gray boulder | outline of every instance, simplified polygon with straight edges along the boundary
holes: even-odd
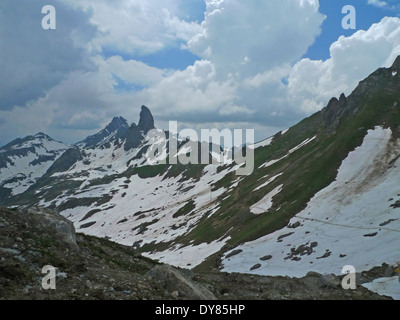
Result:
[[[40,229],[45,230],[50,233],[54,235],[54,240],[60,242],[68,247],[72,249],[78,249],[76,238],[75,229],[73,223],[64,217],[57,213],[48,209],[43,208],[39,207],[34,207],[28,209],[25,214],[31,215],[32,218]]]
[[[193,273],[188,270],[183,270],[177,269],[169,265],[157,265],[150,270],[146,275],[159,284],[168,292],[172,295],[173,292],[175,294],[173,295],[186,300],[216,300],[216,298],[213,293],[212,293],[203,286],[193,280]]]

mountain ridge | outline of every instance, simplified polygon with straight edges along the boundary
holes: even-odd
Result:
[[[87,137],[83,140],[75,144],[76,146],[84,148],[89,148],[104,145],[113,141],[114,140],[124,136],[129,127],[127,120],[122,117],[114,117],[110,123],[103,129],[97,133],[93,135]]]

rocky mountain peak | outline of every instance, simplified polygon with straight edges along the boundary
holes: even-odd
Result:
[[[82,141],[77,143],[77,145],[82,147],[89,148],[110,142],[110,140],[121,137],[125,135],[129,127],[127,120],[122,117],[114,117],[110,123],[103,129],[96,134],[88,137]]]
[[[37,133],[34,137],[34,138],[43,139],[52,140],[49,136],[42,132]]]
[[[392,70],[396,71],[400,71],[400,54],[395,60],[391,68]]]
[[[154,123],[154,119],[151,112],[147,107],[143,105],[141,108],[139,124],[138,123],[138,128],[146,134],[151,130],[155,128]]]
[[[378,93],[383,91],[395,94],[399,91],[400,83],[398,80],[397,74],[400,70],[400,56],[398,56],[390,68],[380,68],[361,81],[351,94],[347,97],[342,93],[339,99],[335,98],[331,99],[328,104],[321,112],[322,120],[325,126],[330,128],[334,133],[338,125],[343,118],[347,116],[356,114],[363,109],[363,104],[360,104],[361,101],[371,98]]]
[[[106,126],[106,130],[110,131],[108,132],[113,132],[121,128],[128,128],[129,126],[127,120],[122,117],[114,117],[110,123]]]
[[[335,122],[336,118],[337,120],[338,114],[342,114],[345,104],[346,106],[347,99],[343,92],[338,100],[335,96],[329,102],[327,106],[327,107],[322,110],[322,116],[325,126],[328,126]]]

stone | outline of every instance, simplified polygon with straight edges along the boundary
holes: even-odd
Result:
[[[213,293],[208,290],[202,285],[186,277],[177,269],[169,265],[157,265],[150,270],[147,274],[151,279],[157,281],[163,288],[169,292],[179,292],[180,296],[188,300],[217,300]]]
[[[24,295],[25,294],[29,294],[31,291],[33,287],[30,285],[26,285],[23,290]]]
[[[244,250],[238,249],[236,250],[234,250],[228,254],[227,254],[225,258],[227,259],[242,252]]]
[[[27,214],[31,214],[33,218],[36,222],[42,229],[46,229],[50,233],[54,235],[54,240],[61,242],[69,247],[74,249],[78,249],[76,238],[75,228],[72,222],[55,212],[48,209],[38,207],[34,207],[27,210]]]
[[[93,286],[90,280],[86,280],[85,284],[88,289],[91,289]]]
[[[174,291],[170,294],[175,297],[179,297],[179,292],[178,291]]]
[[[261,266],[262,265],[258,263],[256,264],[252,267],[251,266],[250,271],[252,271],[260,268]]]

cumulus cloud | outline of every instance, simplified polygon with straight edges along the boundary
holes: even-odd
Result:
[[[186,21],[187,11],[181,9],[184,0],[117,0],[113,1],[105,0],[89,0],[85,1],[77,0],[63,0],[77,8],[81,8],[92,13],[91,21],[102,31],[102,35],[98,37],[92,42],[92,46],[100,51],[122,52],[130,54],[143,55],[159,51],[169,46],[180,46],[181,42],[185,42],[198,32],[200,27],[195,21]]]
[[[400,53],[400,18],[386,17],[381,22],[374,24],[366,31],[361,30],[348,37],[341,37],[330,46],[330,58],[324,61],[315,61],[308,59],[303,59],[295,64],[289,75],[289,97],[294,100],[301,101],[301,109],[308,113],[317,111],[324,106],[330,98],[334,96],[338,97],[342,92],[348,95],[357,86],[358,82],[380,67],[389,67]]]
[[[129,84],[145,86],[150,86],[155,84],[159,82],[166,76],[171,72],[167,70],[163,70],[153,67],[149,66],[142,62],[135,60],[125,60],[120,56],[113,56],[107,59],[100,56],[95,57],[96,64],[99,68],[99,72],[106,74],[111,74],[123,81]]]
[[[45,96],[21,106],[16,106],[11,110],[0,111],[0,118],[8,120],[0,126],[1,137],[5,139],[4,143],[14,138],[16,134],[23,136],[43,131],[60,140],[70,143],[74,143],[104,127],[114,116],[120,115],[131,120],[137,118],[140,110],[140,101],[135,100],[135,92],[119,92],[115,89],[117,83],[112,73],[108,72],[106,67],[100,65],[97,70],[88,72],[84,71],[78,71],[72,72],[65,76],[63,80],[47,91]]]
[[[243,2],[238,0],[222,1],[206,0],[207,9],[201,27],[201,31],[188,41],[187,49],[203,59],[183,71],[176,72],[155,86],[144,91],[141,96],[151,106],[157,106],[160,117],[176,116],[183,121],[199,122],[216,121],[223,122],[245,120],[254,124],[263,122],[265,126],[285,126],[293,115],[284,98],[286,87],[282,81],[289,75],[290,65],[302,57],[321,31],[321,27],[324,17],[318,10],[319,6],[318,1],[310,0],[276,0],[260,2],[254,0]],[[286,115],[286,121],[282,120]]]
[[[211,62],[206,60],[195,61],[195,64],[182,71],[177,71],[165,78],[156,85],[144,90],[137,95],[143,101],[150,106],[154,106],[154,109],[158,114],[161,119],[180,120],[196,122],[214,119],[221,120],[221,115],[237,113],[247,113],[251,111],[246,108],[238,106],[234,104],[237,88],[237,84],[232,78],[228,78],[224,81],[216,81],[215,65]]]
[[[286,63],[293,63],[302,56],[320,33],[320,29],[324,16],[318,12],[318,1],[310,0],[306,1],[274,0],[264,1],[250,0],[245,2],[238,0],[222,1],[206,0],[207,8],[205,19],[201,25],[202,32],[194,36],[188,43],[188,48],[194,53],[214,63],[222,78],[229,74],[238,74],[242,77],[248,77]]]

